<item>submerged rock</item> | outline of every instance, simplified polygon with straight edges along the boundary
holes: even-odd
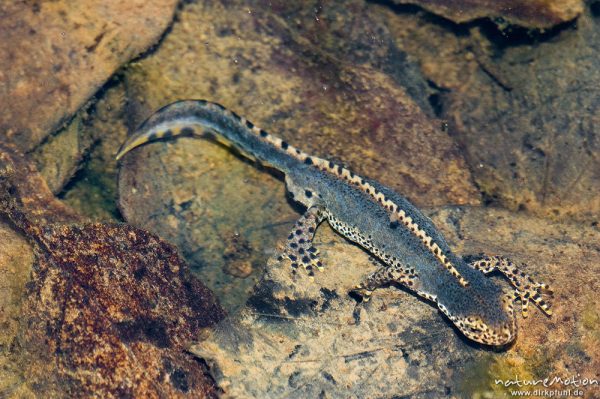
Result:
[[[1,338],[5,342],[18,343],[9,355],[10,382],[0,392],[29,392],[46,396],[70,397],[109,396],[160,397],[214,397],[217,392],[203,365],[184,351],[188,342],[203,330],[223,318],[223,312],[211,292],[191,274],[173,247],[154,235],[127,225],[88,223],[54,197],[33,166],[23,159],[16,149],[2,146],[0,150],[0,205],[2,213],[27,237],[35,255],[29,281],[11,279],[13,285],[0,287],[4,294],[17,293],[0,320],[9,327],[9,333]],[[0,266],[0,274],[10,273],[10,263],[2,262]],[[34,255],[27,250],[27,256],[13,254],[24,263]]]
[[[44,252],[40,251],[29,288],[29,298],[23,306],[22,324],[29,326],[20,339],[29,350],[37,349],[38,355],[50,365],[50,376],[60,382],[59,390],[64,389],[67,396],[86,397],[90,395],[196,397],[213,396],[216,392],[202,365],[185,353],[186,344],[200,333],[200,329],[211,326],[224,315],[210,291],[196,279],[187,274],[187,270],[174,248],[157,237],[129,226],[102,224],[84,224],[76,226],[44,227]],[[50,383],[46,376],[37,374],[38,382]]]
[[[8,223],[3,220],[0,224],[0,353],[0,397],[4,398],[17,397],[27,397],[29,393],[33,394],[24,383],[26,379],[22,365],[16,361],[19,356],[18,349],[18,337],[21,331],[21,319],[23,304],[27,294],[26,284],[30,279],[32,269],[35,259],[33,249],[27,240]]]
[[[574,220],[586,223],[600,217],[600,173],[599,139],[594,127],[598,125],[600,98],[597,83],[600,79],[598,71],[600,30],[597,7],[586,8],[575,25],[558,28],[542,34],[520,30],[504,31],[483,20],[464,26],[447,23],[420,11],[392,9],[379,3],[372,5],[384,18],[397,46],[420,62],[422,72],[438,90],[436,95],[439,117],[447,121],[450,133],[462,150],[472,175],[486,202],[502,206],[515,211],[522,210],[553,219]]]
[[[94,1],[4,2],[0,5],[0,67],[0,103],[3,109],[0,119],[0,133],[24,151],[31,150],[72,117],[122,64],[141,53],[157,41],[170,22],[177,2],[173,0],[164,0],[149,2],[136,0],[127,2],[112,0],[99,3]]]
[[[514,210],[522,209],[551,218],[569,219],[584,222],[600,219],[600,137],[596,128],[600,122],[600,91],[598,85],[600,78],[600,21],[587,12],[578,20],[578,29],[561,31],[552,41],[514,46],[502,41],[497,46],[476,50],[481,72],[464,80],[445,97],[444,116],[448,118],[451,131],[464,149],[475,180],[488,199]],[[482,40],[483,32],[474,30],[474,40]]]
[[[584,4],[582,0],[505,0],[501,1],[493,0],[461,0],[457,1],[435,0],[391,0],[398,4],[415,4],[458,23],[462,23],[481,18],[502,18],[511,23],[526,27],[539,29],[550,28],[558,24],[570,21],[576,18],[583,12]]]

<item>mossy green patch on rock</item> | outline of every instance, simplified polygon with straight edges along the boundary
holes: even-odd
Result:
[[[513,381],[517,378],[521,380],[532,380],[534,377],[527,363],[519,359],[506,354],[486,354],[485,356],[467,365],[463,372],[456,378],[460,381],[458,391],[461,397],[476,399],[493,398],[506,398],[511,397],[510,391],[518,389],[524,391],[533,391],[534,387],[529,386],[522,389],[511,385],[506,386],[504,382]]]
[[[590,305],[585,308],[582,314],[581,320],[582,322],[582,327],[587,331],[593,332],[595,338],[600,340],[600,313],[598,308],[590,304]]]
[[[72,177],[68,186],[64,188],[60,196],[65,202],[80,213],[94,220],[111,221],[121,220],[115,201],[117,189],[116,164],[114,157],[127,134],[126,100],[124,84],[116,77],[103,91],[86,115],[87,121],[81,128],[86,136],[93,137],[95,144],[88,152],[85,161],[76,175]]]

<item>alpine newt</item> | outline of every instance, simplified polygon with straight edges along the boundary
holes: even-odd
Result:
[[[192,136],[201,137],[210,134],[218,140],[234,147],[244,155],[283,172],[288,191],[293,199],[307,207],[306,213],[296,222],[281,256],[289,259],[294,272],[301,267],[312,277],[315,270],[323,270],[318,250],[312,245],[312,239],[319,224],[325,219],[340,234],[365,249],[377,259],[380,267],[354,288],[366,301],[376,288],[392,282],[403,285],[435,304],[465,336],[477,342],[489,345],[504,345],[514,340],[517,331],[514,301],[519,300],[525,318],[530,300],[548,315],[552,314],[549,306],[542,298],[542,290],[550,290],[546,284],[536,282],[506,258],[498,256],[484,256],[470,262],[453,254],[444,238],[429,219],[405,198],[376,181],[362,177],[335,163],[310,155],[257,127],[244,118],[218,104],[202,100],[187,100],[173,103],[162,108],[145,121],[123,145],[117,156],[117,160],[136,147],[148,142],[180,136]],[[506,276],[515,289],[505,292],[498,283],[485,276],[496,270]]]

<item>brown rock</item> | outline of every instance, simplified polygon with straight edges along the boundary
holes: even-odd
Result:
[[[176,4],[176,0],[163,0],[150,2],[115,0],[101,3],[89,1],[75,3],[66,1],[52,2],[4,2],[0,7],[0,59],[0,102],[3,110],[0,122],[0,132],[23,151],[32,149],[51,133],[61,127],[120,66],[155,43],[170,21]]]
[[[20,364],[18,351],[21,334],[21,317],[23,310],[23,303],[27,297],[26,283],[30,280],[34,259],[33,249],[26,239],[7,222],[3,220],[0,224],[0,282],[0,397],[29,397],[33,395],[24,383],[23,369]]]
[[[582,0],[505,0],[501,1],[493,0],[463,0],[457,1],[435,0],[392,0],[398,4],[416,4],[434,13],[441,15],[459,24],[481,18],[502,18],[511,23],[526,27],[543,29],[575,19],[584,11],[584,4]]]
[[[600,140],[595,128],[600,122],[600,90],[598,90],[600,53],[596,44],[600,39],[600,28],[587,12],[579,21],[577,30],[566,30],[551,41],[521,46],[509,46],[493,57],[496,47],[475,53],[480,72],[465,80],[445,97],[444,116],[448,118],[451,130],[465,152],[475,180],[488,199],[514,210],[524,209],[546,217],[587,221],[600,218]],[[475,40],[485,40],[480,36],[474,30]]]
[[[396,12],[381,5],[374,5],[376,12],[381,14],[400,48],[419,61],[424,74],[438,89],[439,116],[448,122],[450,133],[460,146],[474,178],[486,201],[514,210],[525,210],[548,218],[581,221],[597,220],[600,215],[600,173],[600,148],[594,128],[598,123],[600,93],[597,89],[600,76],[596,67],[600,61],[597,43],[600,39],[600,33],[593,8],[582,14],[577,23],[577,29],[565,28],[539,35],[501,31],[486,23],[475,23],[467,27],[450,26],[424,13]]]
[[[393,82],[404,89],[406,95],[429,116],[433,116],[434,112],[427,97],[434,91],[420,71],[417,60],[401,48],[402,43],[397,43],[397,38],[390,28],[389,20],[371,3],[360,0],[333,0],[325,3],[318,0],[305,0],[300,3],[283,0],[273,0],[266,3],[260,0],[246,0],[247,8],[261,19],[267,17],[272,23],[276,21],[306,46],[312,45],[314,49],[343,64],[367,66],[382,72],[389,76]]]
[[[29,288],[29,298],[24,306],[22,324],[29,326],[24,332],[23,343],[29,350],[36,349],[51,366],[50,377],[58,381],[69,397],[109,396],[127,397],[213,397],[216,393],[201,364],[185,353],[187,343],[199,334],[201,328],[211,326],[224,315],[210,291],[197,280],[188,276],[186,268],[174,248],[157,237],[126,225],[85,224],[77,226],[54,226],[44,228],[44,252],[40,251]],[[52,381],[31,367],[39,383],[52,385]]]
[[[0,146],[0,211],[27,236],[37,254],[30,280],[23,289],[23,278],[13,279],[0,289],[19,294],[6,302],[6,314],[0,314],[0,321],[8,327],[3,340],[18,342],[9,355],[0,357],[9,378],[6,386],[0,385],[1,392],[64,397],[114,396],[121,397],[215,397],[217,392],[204,367],[184,351],[188,342],[223,317],[223,312],[210,291],[201,283],[190,275],[186,265],[173,247],[154,235],[127,225],[82,223],[81,218],[54,197],[33,166],[24,160],[19,152],[6,146]],[[11,270],[4,261],[0,266],[0,275],[9,275]],[[25,264],[27,258],[19,257]]]
[[[67,223],[81,221],[81,217],[70,208],[54,197],[47,184],[38,172],[34,165],[30,162],[12,145],[0,143],[0,211],[8,215],[18,227],[32,234],[39,230],[37,226],[41,226],[52,223]]]

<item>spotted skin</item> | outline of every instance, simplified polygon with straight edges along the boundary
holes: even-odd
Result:
[[[300,265],[307,272],[309,276],[314,276],[314,270],[323,271],[322,263],[319,256],[319,252],[312,244],[313,237],[318,226],[324,219],[323,209],[317,206],[308,209],[304,215],[296,222],[288,237],[286,247],[279,260],[286,258],[290,260],[294,274]]]
[[[522,307],[522,314],[524,318],[528,318],[528,306],[530,301],[537,305],[541,310],[549,316],[552,314],[550,307],[542,298],[542,291],[551,292],[550,286],[542,283],[537,283],[527,274],[523,271],[512,261],[506,257],[498,256],[483,256],[481,259],[470,262],[470,266],[486,274],[490,273],[497,270],[507,278],[515,289],[514,294],[520,300]]]
[[[286,186],[292,198],[307,207],[307,213],[296,223],[281,256],[290,260],[293,270],[303,268],[310,275],[323,267],[311,240],[319,224],[324,219],[341,235],[364,248],[383,265],[356,287],[356,291],[366,298],[378,287],[392,282],[403,285],[436,304],[463,334],[474,341],[490,345],[504,345],[515,339],[517,329],[513,302],[520,300],[524,309],[531,300],[549,314],[549,308],[541,299],[540,289],[546,286],[514,272],[510,262],[501,258],[489,258],[469,265],[465,260],[453,254],[445,240],[430,220],[405,198],[377,182],[357,175],[343,166],[308,154],[281,139],[270,134],[220,105],[202,100],[185,100],[165,106],[143,123],[125,143],[117,155],[117,160],[138,146],[152,141],[186,135],[202,137],[208,134],[252,159],[279,170],[285,174]],[[513,292],[505,292],[499,283],[485,276],[495,268],[506,274],[515,288]],[[518,288],[528,284],[529,288]]]
[[[373,272],[366,278],[364,282],[355,287],[355,292],[359,293],[363,298],[363,301],[368,302],[374,290],[388,283],[392,282],[404,285],[418,292],[417,287],[418,283],[418,279],[414,269],[409,269],[396,264],[388,267],[382,267]],[[433,300],[433,297],[428,299]]]

